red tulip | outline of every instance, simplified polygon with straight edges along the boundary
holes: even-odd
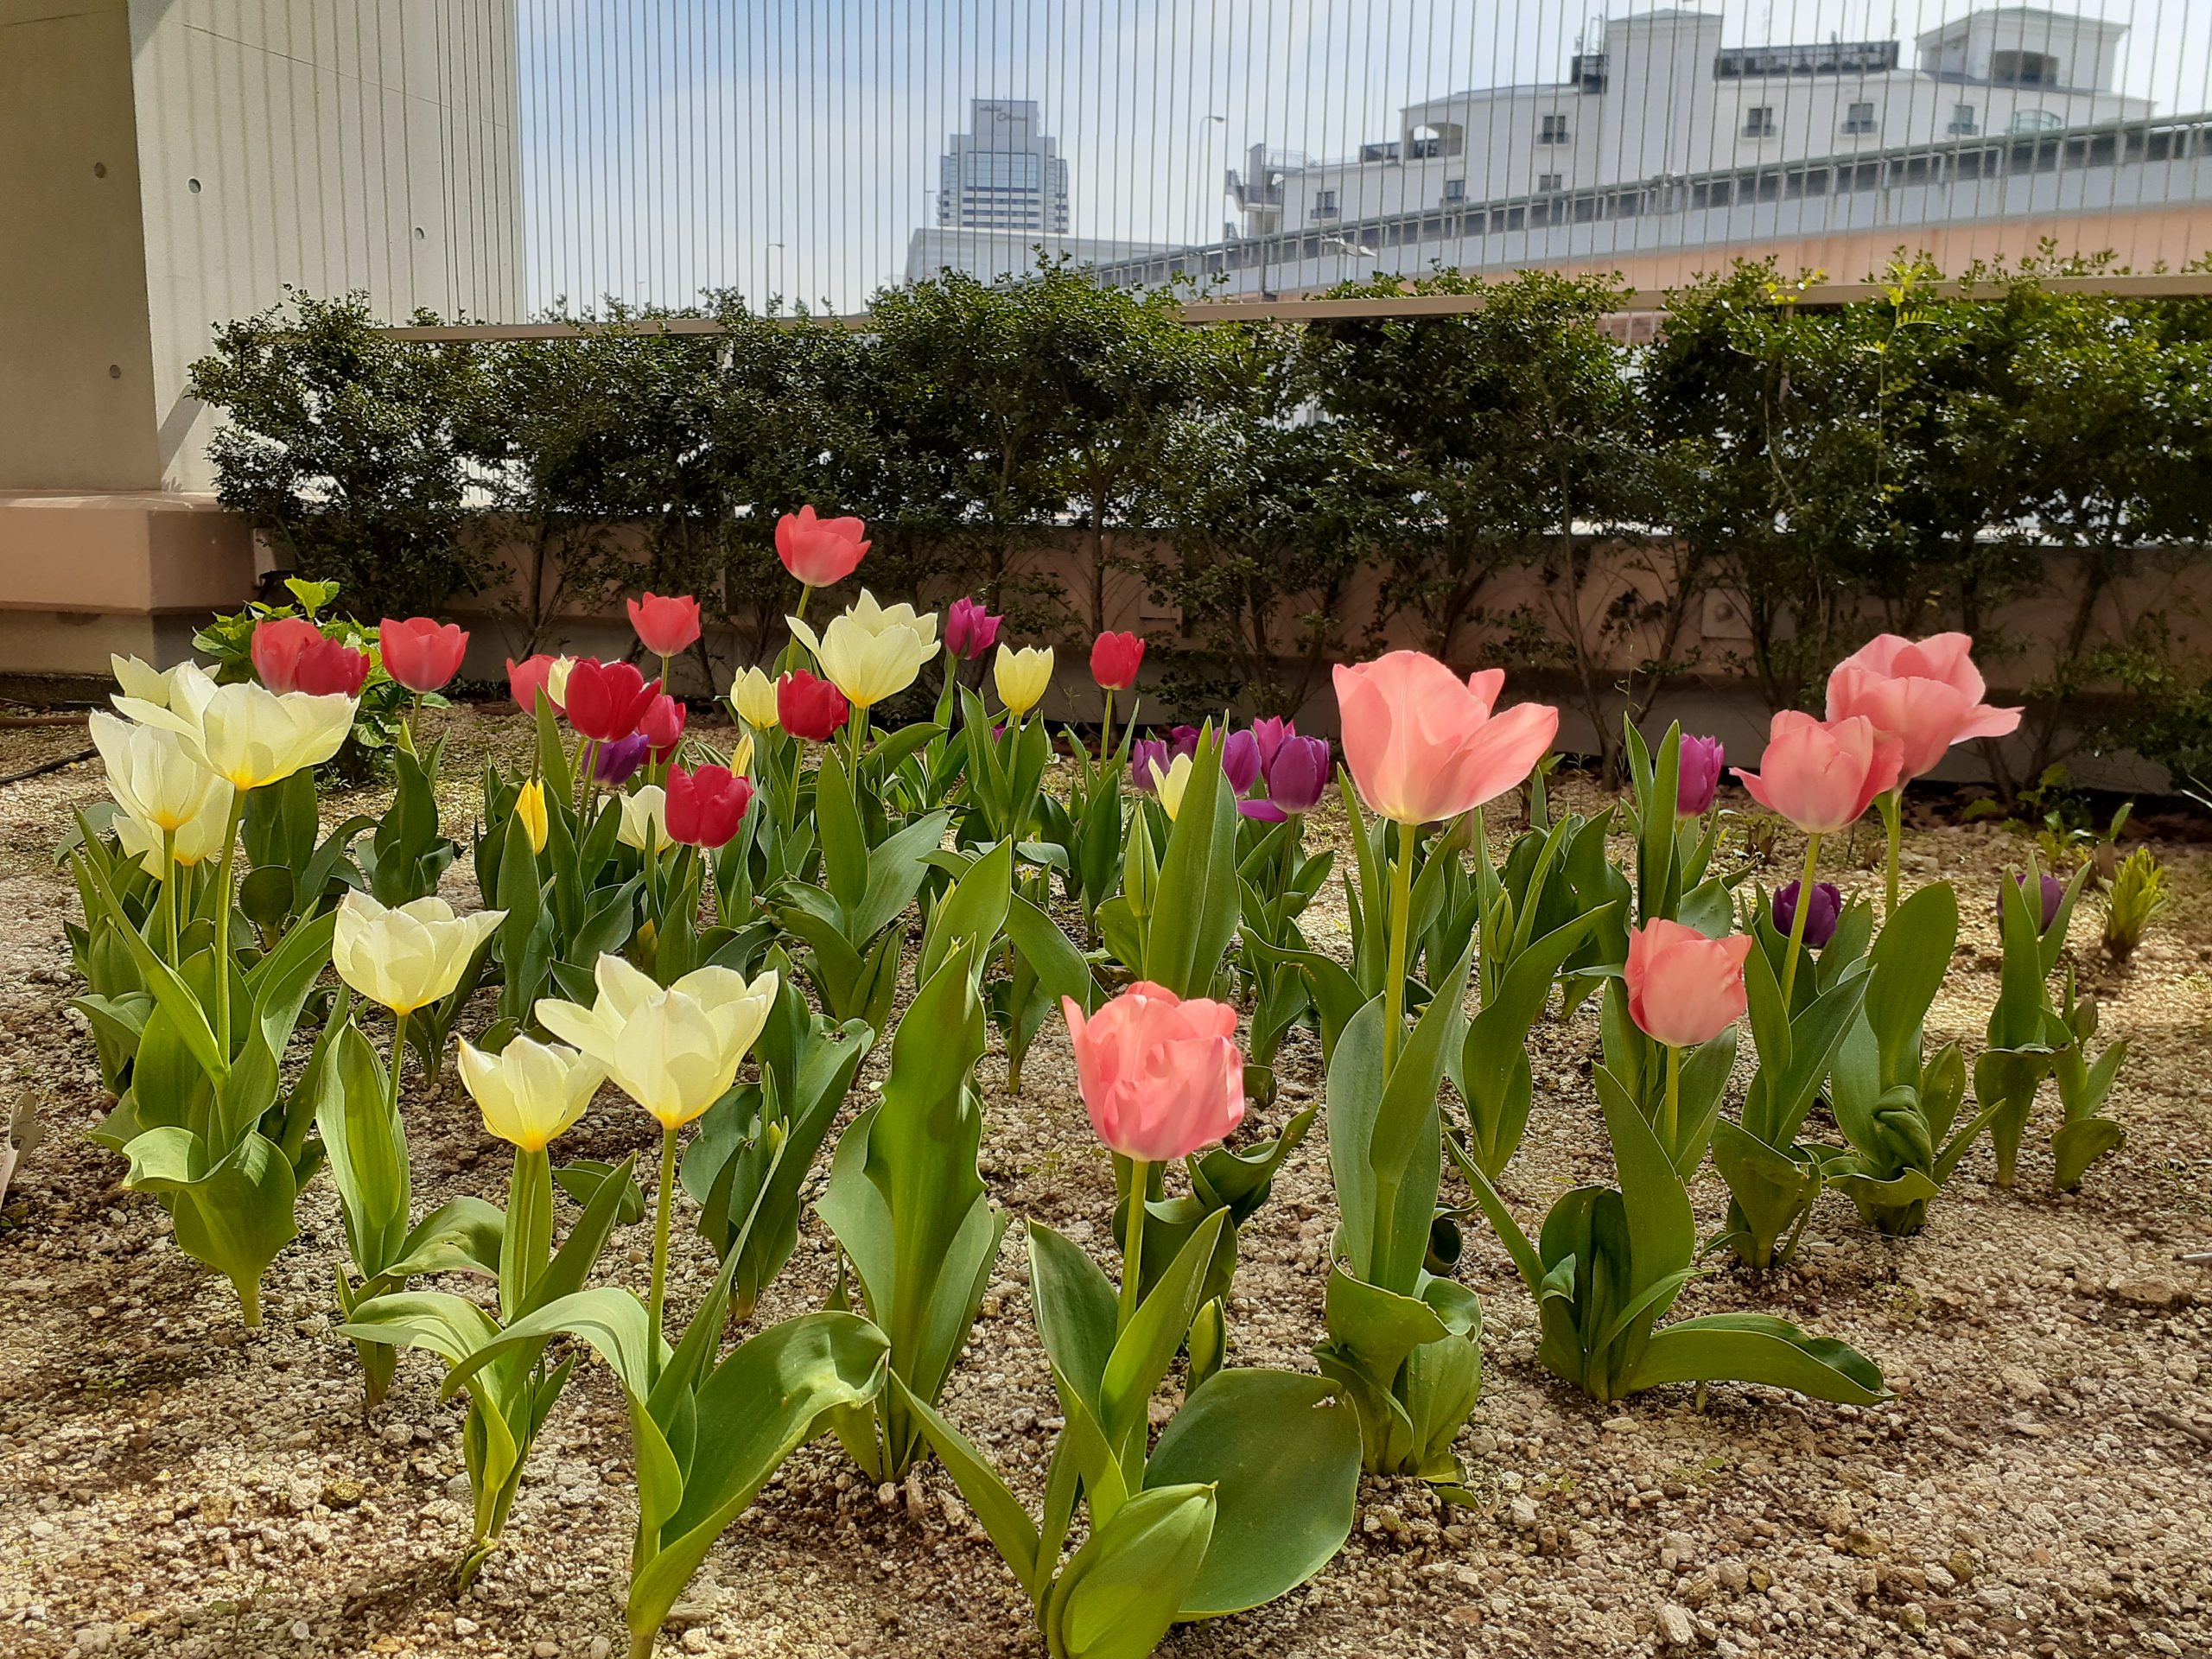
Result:
[[[1836,833],[1853,824],[1875,799],[1898,782],[1903,753],[1898,741],[1881,734],[1867,719],[1858,716],[1823,722],[1800,710],[1784,710],[1773,715],[1769,741],[1756,773],[1736,767],[1736,775],[1756,800],[1812,836]]]
[[[834,684],[802,669],[779,677],[775,687],[779,721],[783,729],[801,739],[826,742],[843,726],[849,715],[849,702]]]
[[[534,714],[538,696],[548,685],[556,659],[549,654],[537,653],[518,664],[510,657],[505,664],[512,696],[524,713]]]
[[[251,654],[256,675],[266,689],[280,694],[296,690],[298,664],[303,651],[324,639],[321,629],[303,618],[265,619],[256,625],[251,640]]]
[[[334,695],[358,696],[372,667],[371,655],[327,638],[319,638],[301,651],[294,671],[294,690],[309,696]]]
[[[671,657],[689,647],[701,637],[700,607],[692,596],[658,596],[647,590],[640,600],[627,601],[628,616],[639,639],[648,651],[664,658]]]
[[[1901,747],[1900,781],[1910,781],[1932,770],[1950,746],[1972,738],[2007,734],[2018,727],[2022,709],[1993,708],[1982,702],[1985,683],[1971,660],[1972,636],[1953,632],[1916,642],[1883,633],[1837,665],[1827,682],[1827,713],[1831,722],[1853,716],[1865,716],[1883,735],[1895,739]]]
[[[690,772],[680,766],[671,767],[665,789],[665,818],[667,832],[672,842],[709,849],[721,848],[735,834],[755,792],[751,780],[741,774],[733,775],[726,766],[710,764]]]
[[[1712,939],[1687,925],[1659,918],[1630,931],[1624,974],[1630,1018],[1648,1036],[1670,1047],[1689,1047],[1716,1037],[1745,1014],[1748,1001],[1742,968],[1755,942],[1749,934]]]
[[[1126,690],[1135,683],[1144,655],[1145,641],[1135,632],[1103,632],[1096,638],[1090,663],[1096,683],[1107,690]]]
[[[1333,673],[1340,709],[1344,759],[1370,809],[1398,823],[1415,824],[1455,817],[1520,785],[1553,743],[1560,720],[1556,708],[1529,702],[1491,715],[1504,677],[1501,670],[1481,671],[1463,682],[1443,663],[1423,653],[1398,650],[1363,665],[1338,665]]]
[[[576,662],[569,674],[563,708],[571,724],[583,737],[605,741],[632,734],[661,689],[658,679],[648,683],[635,665],[621,662],[608,664],[588,658]]]
[[[648,741],[654,761],[665,760],[682,740],[688,721],[688,708],[683,703],[663,693],[655,697],[642,717],[637,729]]]
[[[379,644],[384,666],[391,678],[411,691],[425,694],[439,690],[460,671],[469,635],[456,624],[442,624],[423,616],[401,621],[384,618],[379,626]]]
[[[1162,986],[1140,980],[1087,1018],[1073,998],[1063,998],[1063,1008],[1074,1046],[1079,1087],[1095,1130],[1103,1145],[1122,1154],[1152,1163],[1178,1159],[1230,1134],[1243,1116],[1243,1057],[1234,1040],[1237,1016],[1232,1007],[1206,999],[1182,1000]]]
[[[810,504],[779,519],[774,534],[777,554],[787,570],[809,588],[832,586],[851,574],[869,550],[863,521],[855,516],[819,520]]]

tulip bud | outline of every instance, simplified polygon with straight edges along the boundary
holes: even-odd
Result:
[[[1177,818],[1194,768],[1193,758],[1186,754],[1178,754],[1164,772],[1154,767],[1153,776],[1153,790],[1171,822]]]
[[[1132,820],[1125,849],[1122,893],[1133,915],[1141,921],[1152,913],[1159,880],[1158,863],[1150,833],[1141,817]]]
[[[1095,682],[1103,689],[1113,690],[1125,690],[1135,683],[1144,656],[1145,642],[1137,633],[1105,632],[1096,637],[1090,660]]]
[[[982,604],[964,596],[954,601],[947,611],[944,630],[945,649],[962,661],[973,661],[996,645],[1003,616],[989,613]]]
[[[1834,883],[1816,881],[1804,925],[1802,942],[1808,949],[1820,950],[1833,938],[1840,918],[1843,902],[1840,889]],[[1772,899],[1772,921],[1777,931],[1787,938],[1795,925],[1801,883],[1793,881],[1776,891]]]
[[[1725,762],[1725,747],[1719,739],[1684,734],[1680,743],[1676,810],[1679,817],[1699,817],[1711,810]]]
[[[1223,770],[1235,796],[1242,796],[1249,792],[1258,779],[1262,762],[1261,747],[1254,734],[1248,729],[1229,734],[1224,743],[1222,760]]]
[[[740,718],[756,730],[766,731],[777,728],[779,723],[776,683],[757,666],[748,666],[736,676],[730,696],[732,707]]]
[[[2046,873],[2041,875],[2038,933],[2048,932],[2055,921],[2065,895],[2067,884],[2056,876]],[[2012,879],[2015,888],[2024,890],[2026,878],[2024,873],[2015,873]],[[2003,913],[2003,897],[2001,888],[1996,910],[2001,920]]]
[[[701,635],[701,613],[697,600],[690,596],[658,596],[647,590],[640,600],[627,601],[627,610],[634,630],[645,649],[662,658],[671,658],[697,641]]]
[[[543,786],[540,779],[531,779],[518,790],[514,809],[515,815],[524,824],[533,854],[542,855],[546,846],[550,827]]]
[[[593,773],[596,781],[606,787],[618,787],[629,779],[644,763],[651,748],[649,740],[644,733],[638,733],[599,746],[593,759]]]
[[[1050,648],[1027,647],[1014,652],[1003,645],[998,646],[994,666],[994,681],[1007,713],[1020,719],[1037,705],[1050,685],[1053,667],[1053,653]]]

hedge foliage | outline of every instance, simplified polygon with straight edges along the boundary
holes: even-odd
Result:
[[[522,583],[501,593],[518,650],[621,585],[698,593],[751,658],[779,639],[787,583],[770,545],[774,517],[804,501],[870,521],[869,583],[880,591],[978,594],[1028,631],[1083,638],[1103,620],[1117,564],[1185,620],[1174,690],[1283,712],[1319,687],[1330,658],[1410,621],[1437,652],[1551,668],[1601,733],[1684,672],[1749,676],[1777,708],[1817,694],[1816,671],[1874,630],[1974,632],[1986,657],[2033,651],[2005,678],[2032,686],[2033,771],[2050,760],[2092,683],[2132,689],[2104,734],[2175,760],[2212,755],[2207,673],[2171,648],[2185,621],[2155,608],[2113,622],[2116,585],[2147,568],[2181,569],[2212,535],[2212,300],[2114,299],[2050,282],[2105,267],[2046,259],[1967,272],[1974,298],[1932,299],[1933,268],[1900,260],[1878,300],[1815,310],[1772,264],[1744,264],[1675,293],[1657,340],[1631,348],[1606,324],[1626,295],[1607,280],[1549,274],[1377,281],[1344,294],[1482,293],[1483,307],[1452,317],[1184,326],[1172,296],[1100,289],[1065,266],[991,286],[954,274],[878,296],[872,332],[751,311],[734,292],[704,297],[728,332],[457,345],[396,343],[377,334],[364,296],[294,302],[223,327],[192,388],[230,416],[214,443],[221,499],[285,543],[303,574],[341,576],[359,606],[423,610],[489,579],[479,512],[507,514],[528,548]],[[2056,638],[2005,640],[1993,619],[2042,582],[2054,551],[2080,569]],[[1712,594],[1734,604],[1750,643],[1722,661],[1698,655],[1696,620]],[[1372,572],[1380,598],[1351,615],[1351,596]],[[569,321],[639,321],[616,306]]]

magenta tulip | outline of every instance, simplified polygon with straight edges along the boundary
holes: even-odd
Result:
[[[1293,734],[1284,737],[1266,766],[1268,799],[1287,812],[1305,812],[1317,804],[1328,785],[1332,771],[1332,750],[1328,740]]]
[[[1260,776],[1262,762],[1260,747],[1250,730],[1230,733],[1224,741],[1222,753],[1223,772],[1236,796],[1243,796],[1250,791]]]
[[[946,612],[944,630],[944,641],[946,650],[961,661],[971,661],[991,651],[996,644],[1004,616],[989,613],[982,604],[966,596],[954,601]]]
[[[1712,808],[1725,762],[1725,747],[1719,739],[1684,734],[1681,740],[1676,810],[1679,817],[1700,817]]]

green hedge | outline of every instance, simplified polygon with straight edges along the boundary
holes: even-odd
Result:
[[[1482,308],[1446,318],[1183,326],[1170,296],[1099,289],[1065,266],[992,286],[955,275],[879,295],[871,333],[751,312],[734,293],[705,296],[728,334],[424,346],[379,337],[363,296],[294,302],[222,327],[191,389],[230,416],[213,444],[222,499],[285,542],[302,573],[340,576],[359,607],[427,610],[484,579],[475,515],[505,513],[535,551],[512,620],[523,645],[560,609],[640,585],[697,593],[753,655],[774,645],[788,586],[770,544],[774,517],[804,501],[870,521],[869,583],[881,592],[976,592],[1027,632],[1084,638],[1102,621],[1109,565],[1123,557],[1187,623],[1172,690],[1281,711],[1319,686],[1332,655],[1365,649],[1385,623],[1412,624],[1440,653],[1549,667],[1602,733],[1680,673],[1747,675],[1777,708],[1817,693],[1816,673],[1874,629],[1973,631],[2001,661],[1993,617],[2037,582],[2054,549],[2079,562],[2078,607],[2056,639],[2033,641],[2033,766],[2054,756],[2069,700],[2091,683],[2126,682],[2138,698],[2110,734],[2171,757],[2207,749],[2205,675],[2164,646],[2169,618],[2153,614],[2118,646],[2098,628],[2098,605],[2148,560],[2194,558],[2212,523],[2212,301],[2113,299],[2049,284],[2102,266],[2045,261],[1967,272],[1975,298],[1933,300],[1934,270],[1900,263],[1880,300],[1810,310],[1772,265],[1743,265],[1675,293],[1656,341],[1624,346],[1605,322],[1626,296],[1607,281],[1534,272],[1492,283],[1446,273],[1344,293],[1482,292]],[[1697,658],[1692,620],[1717,591],[1744,615],[1751,644],[1725,662]],[[1631,590],[1592,549],[1621,540],[1656,579]],[[1368,571],[1381,578],[1376,613],[1347,618],[1344,598]],[[1539,601],[1500,604],[1499,577],[1534,571]],[[642,525],[645,570],[613,535]]]

